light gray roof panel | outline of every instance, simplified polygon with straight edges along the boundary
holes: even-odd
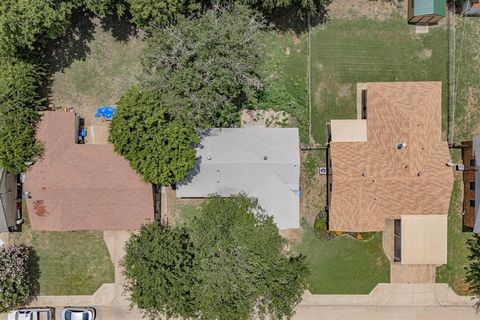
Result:
[[[249,194],[255,190],[260,204],[267,203],[266,198],[271,194],[284,193],[286,187],[293,196],[286,196],[282,201],[290,201],[290,204],[284,203],[286,207],[294,209],[280,210],[281,206],[274,206],[270,203],[269,207],[280,212],[271,212],[269,208],[266,213],[274,215],[276,221],[286,221],[278,224],[283,228],[298,228],[299,222],[298,197],[300,169],[299,137],[297,128],[254,128],[233,128],[209,129],[201,141],[201,146],[197,148],[197,166],[183,182],[177,184],[177,197],[205,197],[212,194],[227,196],[243,192]],[[273,187],[272,179],[278,184],[283,184],[283,186]],[[262,192],[258,191],[260,186],[266,189]],[[271,182],[265,186],[265,181]],[[283,214],[286,217],[280,218]]]

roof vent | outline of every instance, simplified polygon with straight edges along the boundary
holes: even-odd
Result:
[[[213,158],[210,156],[208,156],[207,159],[210,160]]]
[[[262,158],[265,160],[269,159],[268,158],[266,155]]]
[[[407,147],[407,143],[403,142],[404,143],[398,143],[396,146],[397,149],[399,150],[403,149]]]

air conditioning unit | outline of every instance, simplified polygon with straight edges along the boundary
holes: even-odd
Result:
[[[327,173],[327,168],[325,167],[320,167],[319,170],[319,175],[326,175]]]
[[[465,170],[465,166],[462,164],[456,164],[455,167],[456,170],[459,171],[463,171]]]

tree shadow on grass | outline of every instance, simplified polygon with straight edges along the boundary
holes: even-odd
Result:
[[[72,15],[70,26],[63,36],[50,42],[47,46],[43,55],[43,60],[48,66],[48,71],[51,76],[56,72],[61,71],[68,67],[76,60],[84,60],[90,52],[88,44],[94,37],[94,30],[95,26],[92,20],[92,14],[83,10],[76,10]]]
[[[137,30],[134,24],[132,24],[130,20],[132,18],[128,15],[125,15],[121,17],[115,16],[108,16],[101,19],[100,23],[103,30],[111,33],[115,40],[120,41],[126,42],[132,37],[137,36]]]
[[[298,8],[292,7],[288,7],[286,8],[279,8],[272,11],[271,13],[265,14],[266,21],[270,25],[276,30],[283,32],[293,31],[294,33],[299,34],[305,33],[308,29],[308,19],[306,14],[299,14]],[[311,28],[316,26],[327,21],[328,17],[328,11],[327,6],[329,2],[328,1],[325,5],[320,8],[319,12],[314,15],[310,15],[310,24]]]

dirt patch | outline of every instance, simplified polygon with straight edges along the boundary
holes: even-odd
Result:
[[[294,34],[292,36],[293,43],[296,45],[297,45],[301,44],[301,40],[299,36],[298,38],[298,35]]]
[[[341,86],[340,84],[337,93],[337,95],[340,97],[346,97],[351,95],[351,93],[352,85],[348,84],[342,84]]]
[[[241,127],[256,127],[254,126],[262,127],[288,127],[291,123],[291,116],[283,111],[274,111],[273,109],[261,110],[252,110],[244,109],[241,113]]]
[[[454,290],[457,294],[466,295],[472,294],[472,293],[469,288],[469,284],[463,279],[456,279],[454,283]]]
[[[360,0],[334,0],[328,7],[328,17],[331,19],[338,19],[349,20],[361,18],[383,21],[391,17],[395,12],[399,12],[399,7],[404,8],[404,2],[394,1],[382,1]]]
[[[293,229],[279,230],[279,234],[285,239],[289,242],[289,247],[285,250],[290,253],[290,246],[296,244],[300,242],[302,238],[302,229],[300,228],[298,229]]]
[[[301,155],[302,168],[300,178],[301,189],[300,206],[300,217],[306,219],[308,223],[313,224],[314,220],[318,213],[324,209],[326,202],[326,176],[319,176],[317,168],[323,164],[322,155],[318,154],[314,155],[316,159],[315,169],[313,173],[309,173],[306,162],[308,154],[307,152],[302,152]]]
[[[430,49],[426,49],[422,50],[419,54],[418,52],[418,57],[422,59],[428,59],[432,57],[432,50]]]

